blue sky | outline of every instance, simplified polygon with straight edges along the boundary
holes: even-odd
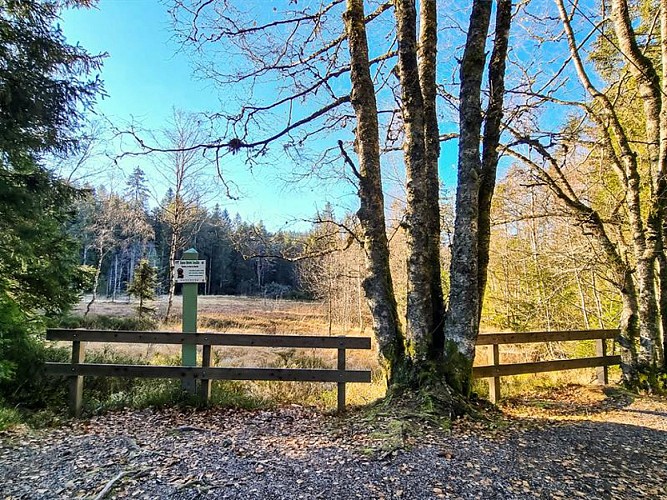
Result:
[[[97,109],[119,127],[132,121],[139,123],[144,129],[158,129],[166,124],[174,108],[195,112],[220,110],[218,91],[210,82],[193,77],[192,64],[188,55],[179,51],[180,47],[174,39],[167,7],[157,0],[101,0],[96,8],[65,12],[62,18],[62,28],[70,43],[79,43],[92,53],[108,53],[101,75],[108,96],[99,102]],[[286,184],[282,179],[291,166],[280,161],[271,166],[258,166],[251,171],[242,163],[241,158],[228,155],[225,159],[225,171],[229,173],[232,181],[238,185],[241,196],[238,201],[230,200],[221,195],[210,203],[218,202],[233,215],[237,212],[247,221],[263,221],[269,229],[305,229],[310,225],[300,221],[310,218],[330,200],[336,208],[339,216],[358,207],[353,186],[348,184],[328,185],[324,183]],[[145,158],[133,158],[121,162],[121,172],[111,165],[106,179],[100,182],[113,185],[117,190],[122,189],[123,177],[139,164],[152,179],[158,179],[149,160]],[[455,140],[443,144],[440,166],[444,186],[452,190],[455,181],[456,147]],[[401,196],[401,187],[388,188],[387,205],[391,204],[392,195]],[[156,196],[160,200],[166,188],[154,180]],[[388,170],[401,169],[400,159],[397,166],[388,165]]]
[[[134,121],[147,129],[157,129],[165,125],[175,108],[193,112],[218,110],[219,106],[217,92],[210,83],[193,77],[191,63],[173,39],[167,8],[156,0],[102,0],[95,9],[72,10],[63,14],[61,27],[70,43],[79,43],[92,53],[108,53],[101,74],[108,96],[98,102],[97,110],[119,126]],[[238,157],[227,157],[225,168],[239,188],[241,197],[238,201],[230,200],[222,195],[210,203],[218,202],[233,215],[237,212],[247,221],[263,221],[271,229],[305,229],[309,224],[297,221],[313,217],[317,209],[323,208],[327,200],[350,209],[356,209],[350,187],[315,185],[288,185],[280,179],[280,170],[258,166],[251,173]],[[164,188],[152,173],[151,163],[145,159],[133,158],[120,163],[122,172],[112,171],[100,183],[122,185],[122,178],[138,164],[154,181],[158,199],[164,192]]]

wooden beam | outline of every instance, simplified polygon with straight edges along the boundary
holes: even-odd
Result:
[[[490,377],[488,383],[489,391],[489,395],[490,401],[494,404],[498,404],[500,400],[501,394],[501,381],[500,377],[496,376],[497,377]],[[492,366],[500,366],[500,362],[499,345],[495,344],[491,346],[492,350]]]
[[[72,373],[69,382],[69,409],[70,415],[76,418],[81,417],[83,394],[84,377]],[[77,341],[72,342],[71,366],[77,366],[85,361],[85,343]]]
[[[603,357],[597,357],[570,359],[559,360],[528,363],[510,364],[494,366],[481,366],[473,367],[473,376],[477,378],[497,377],[533,373],[556,371],[603,366],[615,365],[620,363],[620,356],[607,356]]]
[[[531,332],[509,333],[502,333],[480,334],[477,338],[476,345],[495,345],[544,342],[567,341],[590,340],[614,338],[619,334],[619,330],[615,329],[607,329],[605,330],[558,331],[550,332]]]
[[[598,383],[602,385],[608,385],[608,366],[601,366],[596,368],[596,374]],[[606,343],[606,339],[597,339],[596,342],[596,356],[603,357],[607,357]]]
[[[235,346],[244,347],[273,347],[296,348],[371,349],[371,337],[347,337],[253,334],[200,333],[186,334],[178,332],[151,332],[63,329],[47,329],[47,340],[60,341],[78,341],[112,343],[186,344]]]
[[[290,369],[268,368],[212,368],[165,366],[138,365],[94,364],[85,363],[76,365],[65,363],[49,363],[45,364],[47,373],[54,375],[111,376],[126,377],[207,379],[220,380],[252,380],[285,381],[340,382],[371,382],[371,372],[366,370],[349,370],[343,371],[327,369]]]
[[[210,401],[211,395],[212,383],[211,379],[202,378],[200,382],[200,397],[207,405]],[[211,349],[212,349],[210,345],[204,345],[202,351],[202,368],[211,368]]]
[[[337,387],[337,409],[339,413],[345,412],[346,396],[346,386],[345,382],[338,382]],[[345,373],[346,363],[346,349],[338,349],[337,368],[340,373]]]

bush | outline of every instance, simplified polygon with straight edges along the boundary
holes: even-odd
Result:
[[[20,413],[16,409],[4,406],[0,403],[0,432],[14,425],[20,424],[22,421]]]

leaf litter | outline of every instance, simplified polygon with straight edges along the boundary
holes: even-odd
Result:
[[[586,498],[667,498],[667,400],[632,396],[622,392],[576,386],[506,401],[498,417],[488,420],[462,418],[449,427],[423,424],[414,418],[397,419],[395,415],[370,415],[364,410],[356,410],[341,418],[296,405],[265,411],[218,409],[123,410],[41,431],[16,430],[0,433],[0,496],[6,499],[101,498],[182,499],[211,498],[268,499],[360,498],[395,499],[453,498],[477,499]]]

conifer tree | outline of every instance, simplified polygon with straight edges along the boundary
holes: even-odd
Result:
[[[142,259],[135,269],[133,278],[127,289],[129,295],[139,299],[138,313],[140,317],[147,313],[152,312],[152,308],[144,306],[144,301],[155,299],[155,291],[157,284],[157,271],[146,259]]]

